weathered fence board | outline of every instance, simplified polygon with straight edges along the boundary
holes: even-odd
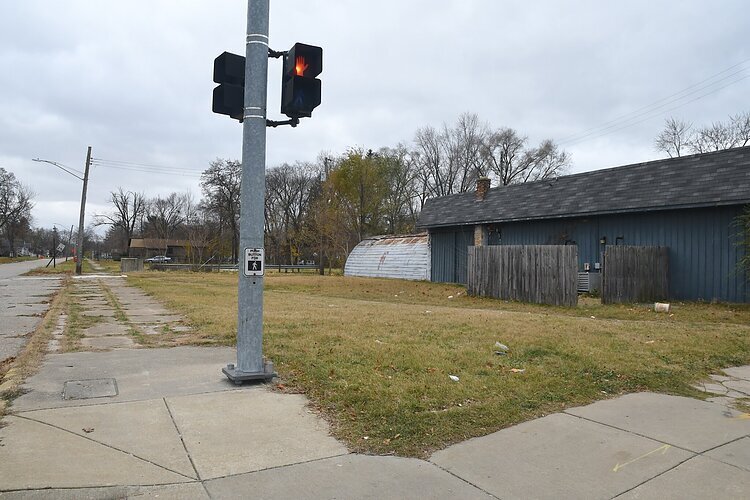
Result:
[[[605,248],[604,269],[602,284],[602,303],[618,303],[651,302],[668,299],[669,295],[668,283],[669,279],[669,248],[652,246],[622,246],[610,245]]]
[[[577,247],[573,245],[566,246],[546,245],[493,245],[491,246],[475,246],[469,247],[467,271],[467,290],[470,295],[493,297],[503,299],[554,305],[573,306],[577,305]]]

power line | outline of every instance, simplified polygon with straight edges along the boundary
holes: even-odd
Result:
[[[664,113],[678,109],[739,82],[746,79],[750,78],[750,74],[744,76],[715,89],[709,91],[685,102],[679,104],[663,111],[653,112],[644,114],[652,114],[640,120],[628,123],[629,119],[620,124],[615,124],[605,128],[597,132],[593,132],[579,138],[558,143],[569,145],[604,136],[629,127],[639,124],[657,117]],[[631,120],[635,118],[634,116]]]
[[[91,159],[94,165],[105,168],[141,172],[154,173],[195,177],[200,177],[203,173],[198,171],[176,167],[162,166],[150,164],[126,161],[118,160],[110,160],[98,158],[99,159]]]
[[[745,72],[747,68],[742,68],[716,80],[716,78],[747,63],[750,59],[746,59],[709,77],[672,94],[610,120],[599,125],[585,130],[579,133],[568,136],[559,141],[558,144],[576,143],[592,135],[598,137],[601,132],[614,128],[618,130],[641,122],[645,120],[637,121],[624,126],[622,125],[643,116],[655,113],[665,107],[708,89]],[[747,78],[746,75],[701,95],[697,98],[691,99],[665,111],[669,111],[681,107],[694,101],[723,89]],[[656,117],[652,116],[646,119]]]

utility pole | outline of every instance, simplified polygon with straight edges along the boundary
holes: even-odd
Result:
[[[74,226],[72,225],[71,225],[69,233],[69,235],[67,243],[66,262],[68,261],[68,257],[71,252],[70,247],[71,249],[72,234]]]
[[[230,364],[221,371],[236,385],[249,380],[270,380],[274,375],[272,363],[264,360],[262,353],[263,322],[264,250],[264,209],[266,142],[266,101],[269,48],[268,30],[269,26],[269,0],[248,0],[243,122],[243,129],[239,263],[238,306],[237,365]]]
[[[56,227],[53,226],[53,253],[52,258],[53,268],[56,268],[56,264],[57,242],[57,231]],[[48,266],[50,264],[47,264],[47,268]]]
[[[80,210],[79,223],[76,247],[76,275],[82,275],[82,262],[84,254],[83,249],[84,229],[85,207],[86,202],[87,188],[92,148],[90,145],[87,151],[87,155],[84,175]]]

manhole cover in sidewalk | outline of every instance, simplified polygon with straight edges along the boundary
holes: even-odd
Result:
[[[64,384],[63,398],[66,400],[79,399],[85,399],[105,397],[109,397],[118,395],[116,380],[112,378],[104,379],[76,380],[66,381]]]

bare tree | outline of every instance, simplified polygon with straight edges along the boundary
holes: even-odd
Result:
[[[516,181],[516,179],[520,174],[522,169],[519,165],[525,149],[527,138],[519,136],[514,129],[506,127],[489,134],[484,151],[491,172],[495,174],[502,185],[508,185]]]
[[[664,129],[657,137],[655,141],[656,150],[666,152],[670,158],[675,157],[680,157],[683,149],[691,144],[692,138],[692,124],[671,117],[665,120],[665,125]]]
[[[387,193],[384,200],[384,207],[383,211],[387,232],[393,234],[413,231],[415,226],[419,211],[415,206],[414,202],[419,196],[417,170],[413,159],[408,150],[402,143],[395,148],[382,148],[378,153],[379,160],[384,164],[389,182]]]
[[[303,237],[302,230],[304,219],[308,212],[312,188],[317,176],[312,165],[300,163],[293,166],[284,164],[268,170],[266,174],[266,198],[265,202],[266,220],[266,233],[270,238],[273,245],[278,249],[283,248],[289,263],[294,264],[301,255],[300,248]],[[281,258],[281,251],[277,257]]]
[[[571,157],[569,153],[560,149],[552,140],[548,139],[543,141],[533,152],[534,159],[532,168],[528,170],[524,178],[523,182],[528,182],[557,177],[564,173],[570,165]]]
[[[130,241],[135,233],[136,226],[141,224],[146,212],[147,204],[145,197],[142,193],[126,192],[120,187],[117,192],[111,192],[110,201],[115,209],[107,214],[98,214],[94,215],[95,225],[108,225],[115,229],[120,231],[129,245]],[[126,253],[129,255],[129,246]]]
[[[736,141],[736,145],[742,147],[747,146],[750,142],[750,110],[730,117],[731,126],[733,127]]]
[[[444,123],[440,132],[430,126],[418,129],[414,138],[415,150],[412,156],[416,162],[418,178],[421,180],[422,190],[427,196],[442,196],[473,189],[476,179],[486,174],[487,162],[483,152],[486,139],[489,134],[488,126],[480,121],[476,114],[463,113],[452,127]]]
[[[153,231],[158,238],[163,240],[165,254],[168,246],[168,241],[184,223],[186,219],[186,212],[187,194],[172,193],[165,198],[158,196],[150,200],[147,205],[147,211],[146,220],[149,231]]]
[[[696,153],[705,153],[713,151],[718,151],[731,148],[736,146],[738,142],[734,129],[731,125],[720,122],[715,122],[708,126],[697,130],[690,144],[691,149]]]
[[[32,190],[17,180],[14,174],[0,167],[0,231],[8,231],[10,225],[21,226],[23,220],[30,221],[31,217],[31,210],[34,206],[33,202],[34,194]]]
[[[16,256],[15,240],[31,230],[31,211],[34,206],[33,202],[34,194],[32,190],[17,180],[14,174],[0,167],[0,233],[4,234],[9,244],[10,256]]]
[[[219,226],[219,236],[221,247],[226,248],[227,244],[231,244],[231,255],[233,263],[237,261],[237,256],[239,240],[240,196],[241,175],[242,171],[240,162],[235,160],[218,159],[210,163],[209,168],[201,175],[201,185],[204,196],[204,208],[213,214],[214,218],[218,220]],[[231,243],[224,238],[228,232]]]
[[[528,137],[519,135],[514,129],[506,127],[490,134],[485,145],[484,153],[489,167],[489,171],[494,174],[502,185],[529,182],[558,176],[566,170],[570,163],[570,154],[560,149],[552,140],[543,140],[537,148],[527,148]]]
[[[459,162],[455,169],[459,172],[458,192],[464,192],[474,188],[477,178],[487,175],[487,161],[483,151],[489,132],[489,128],[487,124],[481,122],[476,114],[470,113],[463,113],[459,117],[454,127],[447,131],[446,138],[450,152],[449,159]]]
[[[443,139],[440,133],[430,126],[426,126],[417,130],[414,141],[424,189],[428,196],[445,196],[453,193],[455,174],[452,170],[443,146]]]

